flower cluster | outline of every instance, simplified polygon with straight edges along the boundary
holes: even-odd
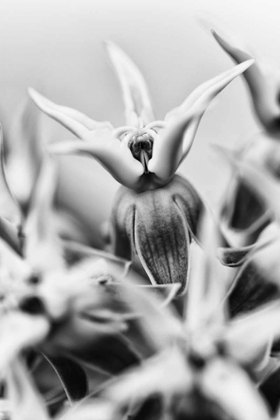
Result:
[[[30,87],[29,94],[40,110],[67,128],[80,139],[46,145],[47,130],[40,122],[40,113],[29,99],[15,120],[17,142],[1,138],[0,157],[0,409],[1,417],[13,420],[63,418],[110,420],[121,419],[209,419],[262,420],[279,418],[280,388],[280,276],[279,255],[280,231],[279,138],[277,92],[270,87],[258,61],[214,32],[215,39],[236,62],[236,66],[197,87],[180,106],[170,111],[162,121],[155,118],[147,86],[139,69],[121,49],[112,43],[107,43],[107,49],[121,86],[125,107],[126,125],[115,128],[108,122],[97,122],[78,111],[52,102]],[[249,87],[255,112],[266,132],[261,140],[255,139],[243,150],[233,152],[220,148],[220,153],[233,170],[231,182],[217,221],[191,182],[175,173],[190,151],[201,119],[213,99],[238,75],[243,75]],[[59,164],[56,154],[87,154],[97,160],[121,185],[116,195],[102,249],[95,249],[84,243],[82,221],[76,222],[57,201]],[[9,155],[4,155],[4,139],[9,147]],[[199,244],[191,249],[192,240]]]

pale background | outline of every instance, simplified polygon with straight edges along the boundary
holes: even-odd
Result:
[[[212,1],[160,0],[110,0],[50,0],[44,1],[0,0],[0,93],[0,117],[6,131],[12,123],[13,112],[26,95],[26,86],[33,86],[58,103],[74,107],[97,120],[109,120],[116,126],[124,123],[122,102],[119,87],[108,61],[102,44],[104,40],[111,40],[120,45],[133,59],[144,73],[152,95],[158,118],[162,118],[169,109],[181,103],[189,92],[199,84],[232,66],[232,62],[197,20],[210,14],[213,20],[228,25],[250,44],[266,55],[280,68],[280,24],[279,1],[216,0]],[[236,80],[220,95],[219,100],[205,115],[199,129],[193,149],[179,171],[189,178],[209,203],[216,208],[225,191],[229,175],[229,169],[208,145],[213,141],[233,148],[243,142],[259,128],[251,112],[249,97],[241,78]],[[59,193],[65,201],[69,200],[75,212],[85,218],[90,214],[89,224],[94,235],[101,223],[108,217],[117,183],[94,161],[86,158],[62,157],[63,167]],[[53,136],[58,139],[69,139],[69,133],[52,122]]]

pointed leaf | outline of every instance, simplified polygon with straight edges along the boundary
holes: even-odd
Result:
[[[111,42],[106,42],[106,48],[115,70],[121,86],[125,107],[126,123],[135,127],[140,127],[147,124],[155,119],[150,99],[150,96],[144,79],[138,68],[126,54],[118,46]]]

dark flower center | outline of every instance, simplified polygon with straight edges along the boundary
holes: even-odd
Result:
[[[140,133],[132,137],[129,143],[129,147],[134,158],[140,161],[144,167],[145,173],[149,173],[148,168],[148,161],[151,159],[153,151],[153,138],[146,133]]]

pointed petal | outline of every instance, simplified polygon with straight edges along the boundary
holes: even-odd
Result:
[[[26,235],[25,252],[26,258],[32,268],[39,273],[57,269],[63,269],[65,265],[63,257],[63,251],[54,220],[52,216],[54,197],[56,191],[57,181],[57,176],[55,163],[50,158],[46,158],[41,170],[40,176],[37,183],[32,205],[26,224],[25,231]]]
[[[223,408],[230,418],[235,418],[241,420],[249,420],[253,419],[258,420],[268,420],[270,417],[266,406],[255,387],[245,372],[235,365],[222,359],[214,359],[214,361],[208,365],[208,367],[204,373],[202,385],[204,394]]]
[[[103,122],[99,122],[95,121],[88,117],[84,114],[74,109],[56,104],[48,99],[32,88],[28,88],[28,92],[30,96],[39,108],[48,115],[53,118],[59,122],[75,134],[77,135],[74,131],[74,127],[81,127],[83,126],[89,130],[94,130],[98,129],[107,128],[112,130],[113,126],[107,121]],[[68,122],[71,126],[67,127]]]
[[[135,127],[146,125],[155,120],[150,98],[150,96],[144,79],[141,73],[137,67],[127,55],[118,46],[111,42],[106,42],[106,48],[115,70],[121,86],[125,107],[126,123]]]
[[[118,182],[127,187],[133,189],[137,187],[140,178],[144,171],[142,164],[133,157],[128,147],[122,143],[110,132],[106,130],[101,132],[97,131],[91,135],[89,144],[76,141],[70,141],[54,144],[49,149],[50,152],[56,154],[81,154],[90,155],[97,159],[101,164]]]
[[[64,111],[64,107],[57,109],[54,104],[32,89],[30,94],[37,105],[42,111],[59,122],[79,138],[85,141],[86,144],[71,141],[69,145],[63,143],[51,146],[52,151],[60,154],[63,149],[63,153],[84,153],[89,154],[96,158],[111,174],[116,180],[130,188],[135,188],[138,182],[139,177],[143,174],[143,168],[140,162],[134,159],[127,145],[117,139],[111,128],[104,127],[93,130],[89,129],[80,118],[75,118],[67,112]]]
[[[243,75],[246,81],[250,90],[254,108],[257,116],[265,128],[270,132],[279,131],[279,90],[280,82],[279,71],[276,72],[274,69],[270,68],[268,73],[266,66],[259,60]],[[223,38],[214,31],[212,31],[214,37],[219,44],[231,57],[237,64],[251,58],[249,53],[232,45],[224,38]]]
[[[235,78],[238,76],[254,63],[253,59],[240,64],[229,71],[223,73],[221,78],[213,84],[207,85],[200,93],[192,106],[186,110],[183,107],[178,114],[171,118],[165,129],[160,132],[160,138],[155,140],[154,144],[153,157],[149,162],[149,168],[150,172],[154,172],[160,179],[168,181],[175,172],[182,161],[187,155],[192,145],[198,126],[203,115],[213,99]]]
[[[81,366],[77,363],[69,359],[61,357],[47,357],[45,354],[44,356],[51,365],[55,371],[59,378],[62,384],[68,399],[70,403],[77,401],[85,397],[88,393],[88,388],[87,377],[85,372]]]
[[[18,201],[22,209],[23,213],[27,213],[32,191],[35,184],[43,157],[43,147],[50,137],[50,131],[48,126],[42,118],[42,114],[29,97],[19,107],[13,120],[13,124],[8,137],[10,149],[7,162],[7,177],[12,190]]]
[[[7,376],[8,397],[11,403],[12,418],[15,420],[29,420],[31,415],[35,420],[49,420],[49,416],[45,407],[44,406],[42,399],[31,380],[26,368],[21,360],[16,359],[10,367]]]
[[[163,187],[159,189],[145,192],[137,200],[136,205],[134,225],[133,226],[135,242],[135,248],[140,260],[152,283],[161,284],[180,283],[181,287],[178,293],[183,293],[186,289],[188,281],[189,269],[189,243],[190,239],[188,227],[184,216],[174,202],[169,194]]]

